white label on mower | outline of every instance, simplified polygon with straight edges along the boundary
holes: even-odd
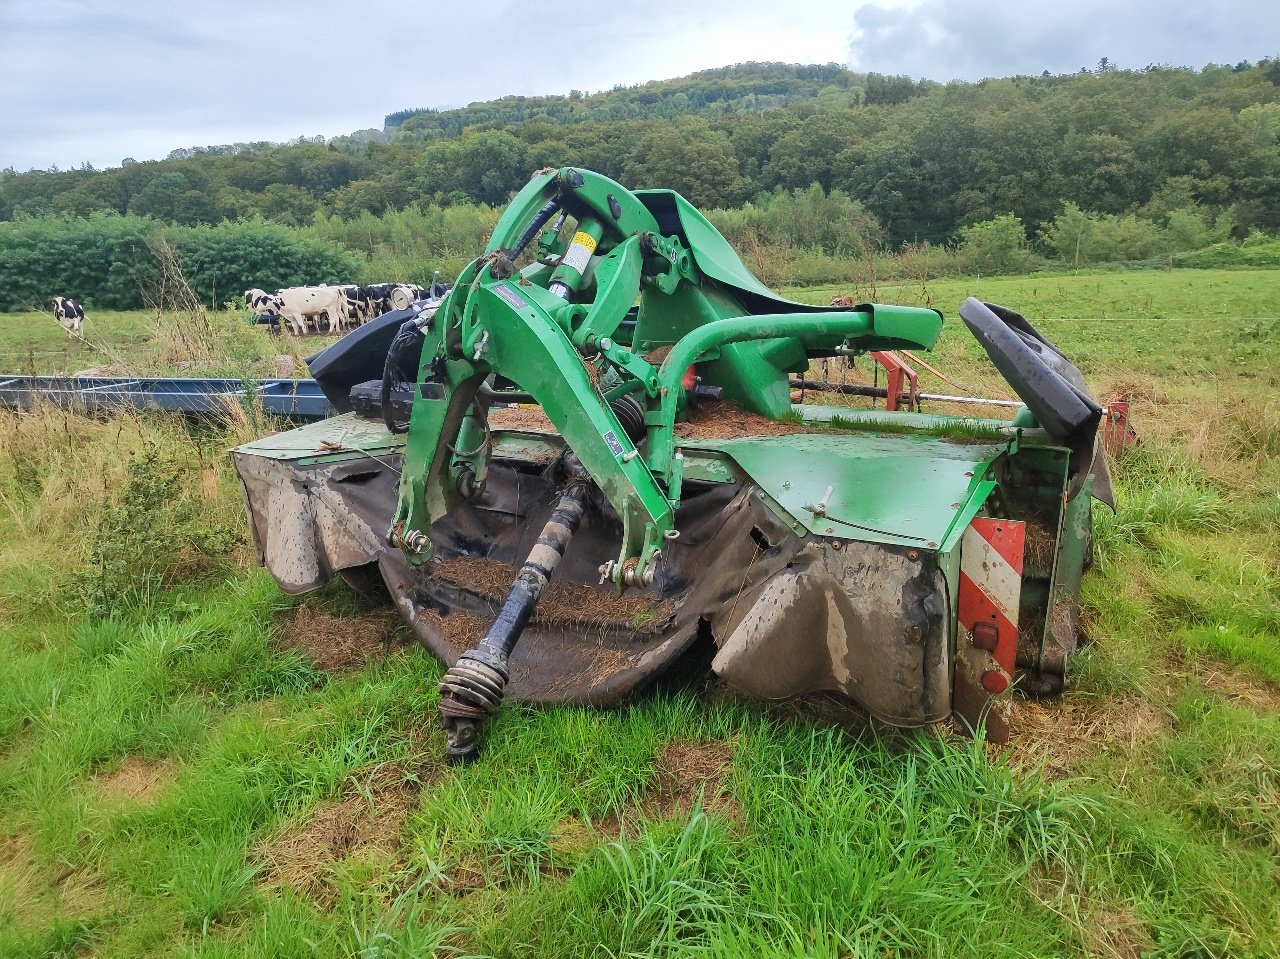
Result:
[[[491,289],[501,298],[511,306],[518,309],[529,305],[516,291],[505,285],[497,284]]]
[[[561,260],[561,266],[569,267],[582,274],[589,261],[596,247],[596,240],[585,232],[577,232],[574,237],[570,247]]]

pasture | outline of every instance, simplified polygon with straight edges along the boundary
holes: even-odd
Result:
[[[996,392],[999,381],[954,313],[970,292],[1020,310],[1079,364],[1098,397],[1128,396],[1142,443],[1115,466],[1119,510],[1097,514],[1094,567],[1083,583],[1089,640],[1062,699],[1015,704],[1013,744],[994,750],[937,729],[906,733],[871,725],[824,698],[769,707],[694,681],[668,686],[622,712],[509,706],[492,725],[481,762],[462,771],[444,765],[435,709],[440,667],[413,644],[394,616],[336,583],[313,595],[287,598],[251,561],[239,492],[224,450],[257,432],[248,415],[211,428],[153,416],[94,421],[50,411],[0,416],[0,955],[192,956],[799,957],[1271,957],[1280,945],[1280,271],[1180,271],[925,282],[897,288],[789,291],[816,303],[836,292],[942,308],[949,326],[929,361],[972,387]],[[53,373],[113,364],[119,371],[269,376],[276,356],[310,352],[320,341],[272,340],[234,314],[213,314],[197,350],[169,316],[86,312],[86,347],[39,314],[0,315],[0,371]],[[925,389],[951,390],[923,373]]]

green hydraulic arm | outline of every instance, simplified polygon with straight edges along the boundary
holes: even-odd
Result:
[[[619,557],[601,570],[621,588],[651,582],[664,540],[675,537],[674,514],[680,502],[682,459],[675,445],[674,426],[690,404],[690,370],[714,370],[734,401],[775,417],[786,411],[786,371],[806,367],[809,357],[897,348],[929,348],[940,333],[941,319],[934,310],[873,306],[834,312],[795,305],[795,312],[754,313],[744,304],[751,299],[724,279],[727,262],[755,284],[743,287],[759,300],[759,287],[721,236],[700,216],[695,234],[667,215],[661,228],[653,210],[675,195],[656,190],[637,195],[599,174],[566,168],[538,172],[502,214],[483,255],[468,265],[434,311],[420,322],[423,343],[406,444],[399,499],[389,538],[416,565],[432,555],[427,532],[433,522],[483,487],[489,454],[488,407],[494,393],[483,386],[499,375],[536,400],[623,522]],[[656,343],[667,348],[664,358],[645,359]],[[537,258],[518,269],[536,240]],[[618,406],[620,396],[632,405],[625,416]]]

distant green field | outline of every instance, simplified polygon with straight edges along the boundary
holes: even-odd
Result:
[[[941,307],[950,325],[928,362],[984,393],[1003,388],[954,312],[968,293],[1021,310],[1081,365],[1096,395],[1128,397],[1141,444],[1115,464],[1118,511],[1099,510],[1084,609],[1088,641],[1061,700],[1015,703],[1013,744],[993,750],[935,729],[908,733],[872,726],[823,699],[788,706],[740,702],[715,687],[676,685],[618,712],[509,705],[491,725],[485,755],[465,771],[444,766],[436,710],[441,669],[382,608],[338,583],[307,597],[287,597],[252,563],[239,488],[224,450],[256,433],[250,421],[213,429],[157,416],[95,421],[50,411],[0,417],[0,956],[219,957],[737,957],[845,959],[1054,957],[1275,959],[1280,948],[1280,272],[1180,272],[939,282],[899,289],[790,291],[818,303],[834,292]],[[66,370],[118,361],[127,371],[263,369],[291,348],[230,316],[213,319],[220,355],[183,368],[171,334],[145,314],[91,314],[85,335],[102,349],[72,348],[47,316],[0,316],[0,368]],[[864,363],[828,375],[868,376]]]
[[[1275,325],[1280,322],[1280,270],[1177,270],[1169,272],[1092,274],[935,280],[908,286],[791,288],[780,292],[799,301],[824,303],[834,294],[852,294],[878,302],[928,305],[943,311],[951,328],[943,341],[969,340],[955,311],[969,295],[1017,309],[1069,352],[1082,367],[1114,367],[1129,358],[1150,372],[1208,370],[1229,356],[1257,369],[1275,365]],[[153,312],[91,312],[84,327],[84,342],[71,339],[47,313],[0,314],[0,372],[67,373],[111,364],[128,373],[181,373],[157,341],[157,318]],[[232,331],[226,356],[194,366],[195,374],[273,375],[264,359],[278,353],[308,354],[333,341],[328,337],[271,337],[265,327],[249,326],[240,313],[215,313],[210,317],[222,332]]]
[[[277,355],[305,356],[334,341],[335,337],[313,336],[295,339],[285,334],[273,336],[268,327],[249,323],[246,313],[219,311],[209,314],[208,320],[218,344],[213,356],[188,357],[173,332],[186,318],[171,314],[161,317],[150,311],[90,311],[79,338],[68,335],[47,312],[0,314],[0,372],[27,374],[67,374],[89,369],[105,369],[105,375],[194,375],[252,377],[276,375],[272,358]]]

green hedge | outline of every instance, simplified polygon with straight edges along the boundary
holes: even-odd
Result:
[[[185,277],[196,292],[210,307],[236,297],[249,287],[269,289],[298,284],[352,282],[358,275],[359,263],[347,252],[279,225],[259,221],[195,227],[170,227],[149,218],[96,213],[86,218],[42,217],[0,223],[0,310],[48,309],[53,295],[71,296],[88,308],[135,309],[144,307],[155,289],[159,271],[151,245],[164,238],[177,252]]]
[[[1280,239],[1253,236],[1242,244],[1218,243],[1200,250],[1177,254],[1173,258],[1174,266],[1210,269],[1236,267],[1269,268],[1280,268]]]

